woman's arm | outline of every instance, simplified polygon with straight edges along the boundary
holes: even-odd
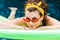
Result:
[[[54,26],[43,26],[36,29],[38,30],[53,30],[60,29],[60,25],[56,25]]]
[[[25,30],[29,29],[27,27],[23,25],[24,26],[20,26],[16,25],[19,24],[24,23],[23,18],[24,17],[20,18],[17,18],[13,20],[5,21],[0,21],[0,29],[27,29]]]
[[[3,22],[0,21],[0,29],[17,29],[24,30],[28,30],[28,28],[24,26],[18,26],[11,23]]]

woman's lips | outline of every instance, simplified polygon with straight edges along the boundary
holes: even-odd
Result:
[[[31,29],[35,29],[35,27],[31,25],[31,26],[28,27]]]
[[[30,27],[35,27],[32,25],[30,25]]]

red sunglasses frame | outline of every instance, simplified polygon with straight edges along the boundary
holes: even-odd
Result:
[[[30,21],[34,22],[34,23],[38,21],[40,18],[39,19],[35,18],[34,17],[31,21],[30,19],[30,18],[27,17],[22,19],[26,22],[30,22]]]

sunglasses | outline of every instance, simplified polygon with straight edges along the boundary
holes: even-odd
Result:
[[[34,18],[36,17],[32,18],[32,20],[30,20],[30,18],[27,17],[23,19],[25,22],[31,22],[29,21],[36,22],[40,19]]]

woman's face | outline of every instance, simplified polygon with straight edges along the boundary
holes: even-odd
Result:
[[[34,29],[38,27],[40,24],[41,26],[42,19],[43,21],[43,16],[41,16],[39,15],[39,11],[37,10],[31,12],[27,10],[25,10],[25,18],[24,19],[29,28]]]

